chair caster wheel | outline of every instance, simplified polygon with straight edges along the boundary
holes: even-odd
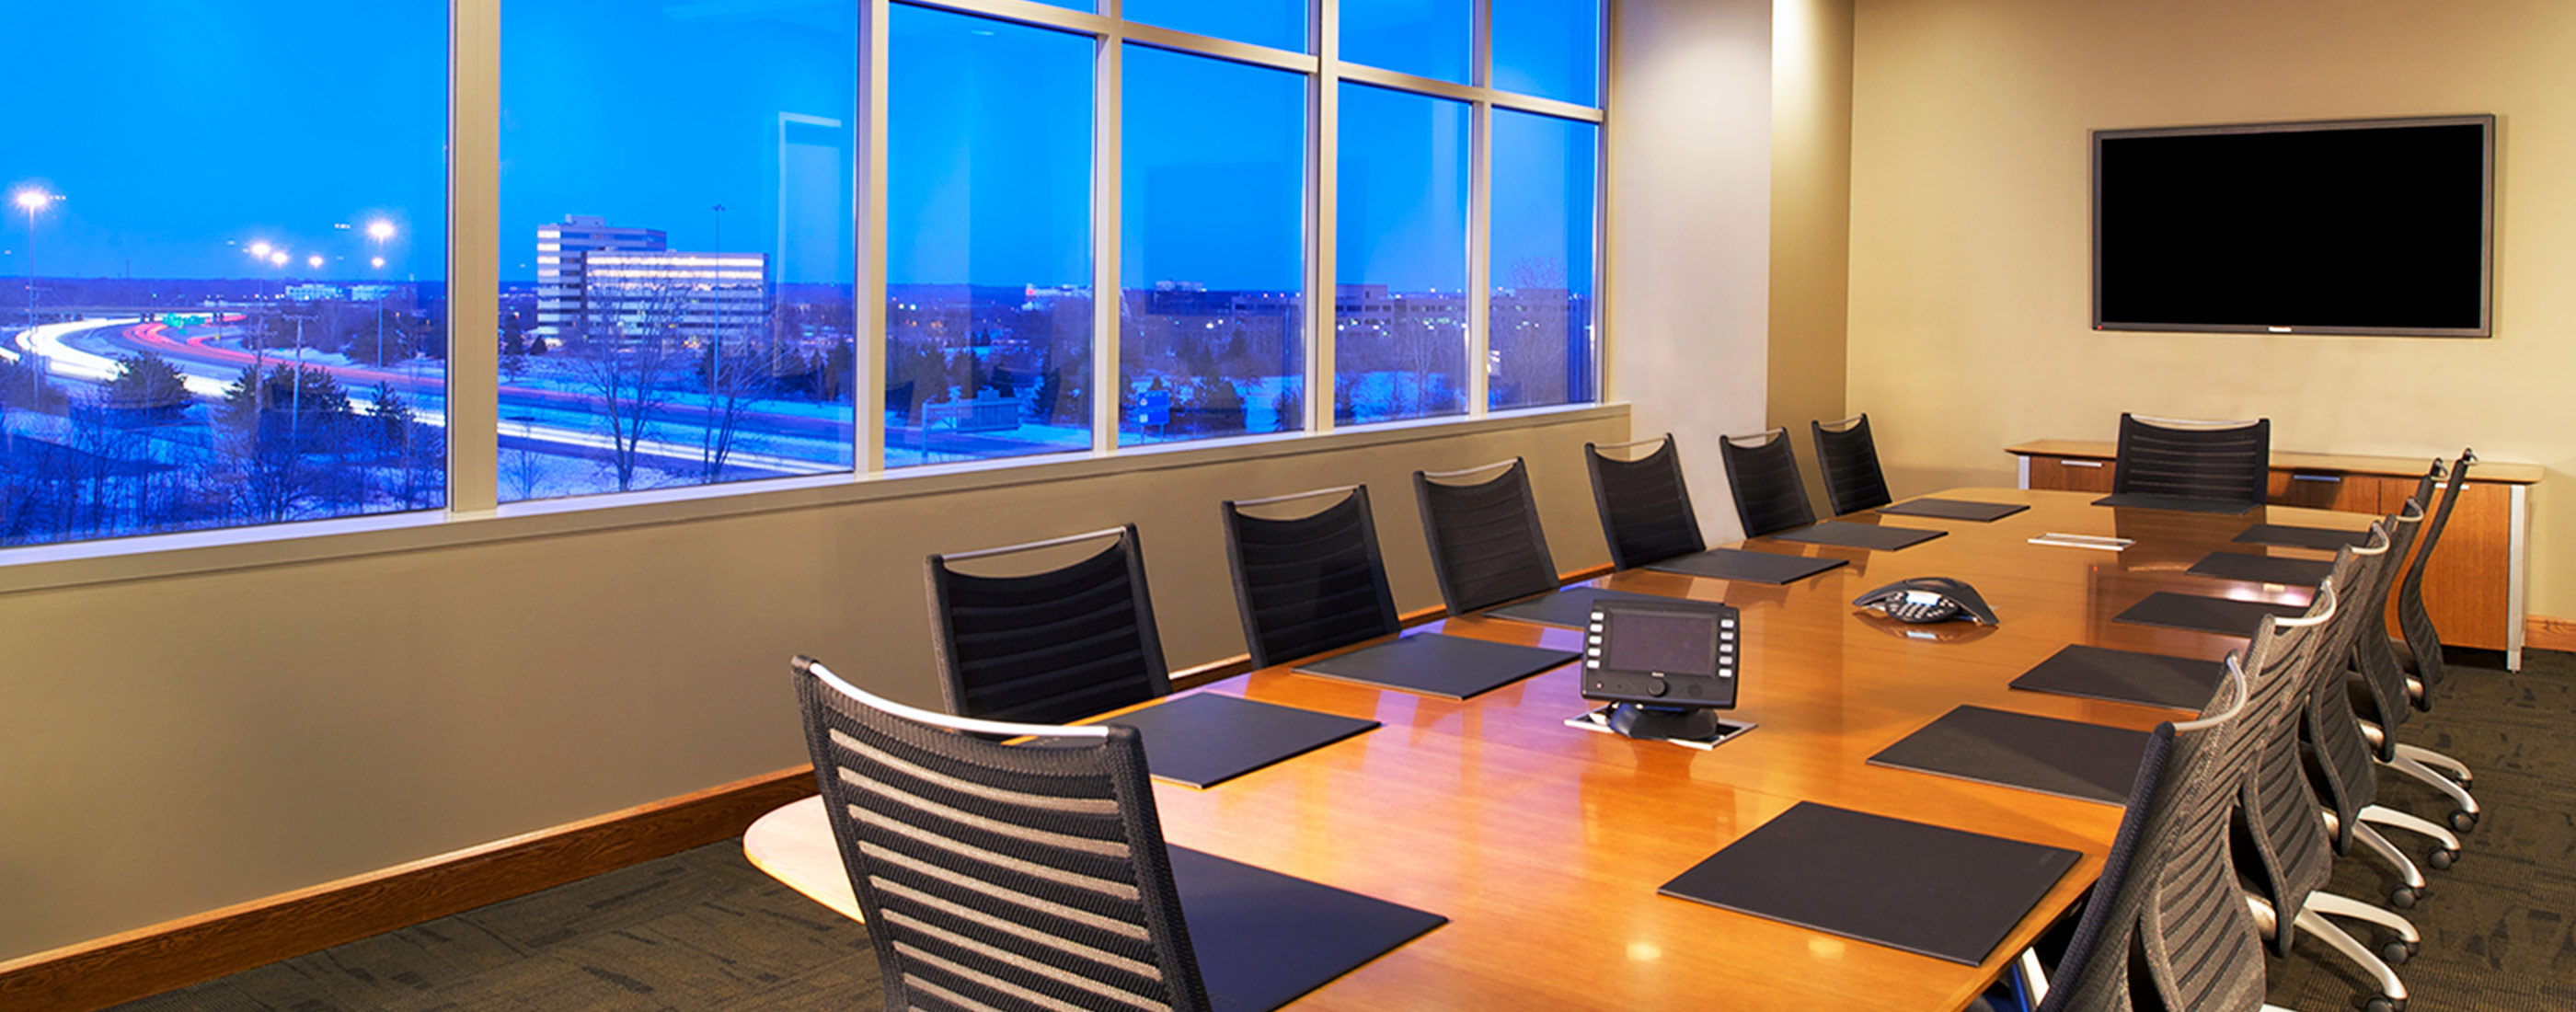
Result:
[[[2416,904],[2419,898],[2419,891],[2410,887],[2400,887],[2390,892],[2390,899],[2391,905],[2400,910],[2412,909]]]
[[[2401,1001],[2392,1000],[2385,997],[2374,997],[2364,1004],[2365,1012],[2402,1012],[2406,1005]]]
[[[2472,832],[2479,821],[2477,813],[2460,810],[2451,813],[2449,817],[2450,824],[2455,831],[2464,834]]]
[[[2403,965],[2414,952],[2405,942],[2401,941],[2390,941],[2381,947],[2380,954],[2383,961],[2391,967]]]
[[[2447,870],[2453,866],[2458,856],[2458,851],[2447,849],[2436,849],[2427,856],[2427,864],[2435,870]]]

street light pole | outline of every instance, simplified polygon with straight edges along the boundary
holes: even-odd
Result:
[[[41,189],[30,188],[20,191],[14,198],[17,205],[25,212],[27,220],[27,247],[25,252],[26,322],[30,330],[36,326],[36,296],[34,247],[37,214],[57,198]]]
[[[386,263],[383,253],[384,242],[395,233],[394,227],[389,221],[379,220],[368,225],[367,233],[374,243],[374,254],[370,265],[376,269],[378,278],[378,297],[376,301],[376,366],[381,371],[384,367],[384,308],[385,290],[383,270]]]

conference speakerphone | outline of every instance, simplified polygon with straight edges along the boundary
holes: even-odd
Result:
[[[1581,689],[1583,697],[1613,705],[1568,722],[1582,728],[1611,731],[1627,737],[1713,744],[1751,727],[1719,720],[1715,711],[1736,706],[1742,642],[1739,610],[1724,604],[1668,599],[1602,599],[1595,602],[1586,627]]]

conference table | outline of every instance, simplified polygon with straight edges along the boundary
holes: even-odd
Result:
[[[1266,668],[1195,689],[1380,721],[1383,727],[1202,790],[1157,781],[1154,794],[1168,842],[1445,915],[1451,922],[1305,997],[1300,1008],[1749,1008],[1957,1010],[1976,998],[2034,938],[2081,900],[2098,874],[2123,812],[2117,806],[1872,765],[1869,757],[1963,703],[2144,731],[2181,712],[2012,689],[2012,679],[2072,643],[2216,660],[2245,638],[2115,622],[2120,611],[2156,591],[2305,605],[2313,588],[2219,580],[2184,571],[2214,549],[2329,560],[2328,553],[2228,543],[2253,523],[2364,530],[2368,516],[2275,506],[2236,516],[2093,507],[2094,493],[1962,487],[1938,498],[2030,505],[2027,511],[1988,523],[1862,513],[1841,520],[1949,532],[1904,550],[1880,552],[1757,538],[1734,547],[1848,559],[1850,564],[1782,587],[1631,569],[1590,582],[1618,590],[1723,601],[1741,608],[1743,650],[1737,719],[1758,727],[1709,751],[1576,729],[1563,721],[1588,709],[1571,664],[1460,702]],[[1803,800],[2080,851],[2082,859],[1983,962],[1973,967],[1657,894],[1658,886]],[[817,798],[768,814],[745,835],[746,854],[763,870],[849,917],[859,913]],[[1969,581],[2000,615],[2000,626],[1906,625],[1851,606],[1852,598],[1890,581],[1935,574]],[[1579,632],[1470,615],[1427,627],[1453,635],[1579,650]],[[2045,532],[2134,538],[2123,552],[2028,543]]]

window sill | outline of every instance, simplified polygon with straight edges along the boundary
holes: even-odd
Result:
[[[1108,454],[1078,453],[914,467],[861,474],[840,474],[523,502],[480,513],[429,511],[0,549],[0,594],[284,565],[793,510],[811,509],[1209,465],[1255,458],[1294,456],[1627,416],[1629,405],[1612,402],[1497,412],[1482,418],[1443,417],[1338,428],[1330,432],[1143,445]]]

